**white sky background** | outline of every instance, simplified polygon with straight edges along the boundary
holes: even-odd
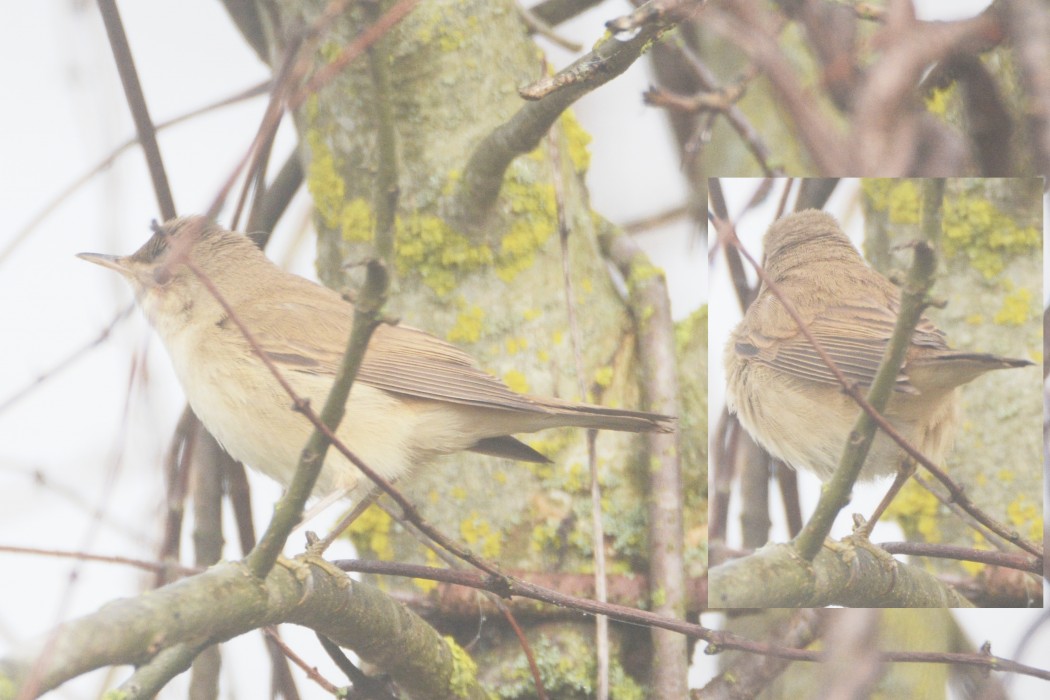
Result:
[[[62,204],[28,239],[5,256],[14,235],[63,188],[134,133],[95,3],[54,0],[6,5],[0,12],[0,41],[8,60],[0,62],[0,81],[10,98],[0,122],[0,200],[5,223],[0,229],[0,310],[5,326],[0,351],[0,404],[98,335],[132,296],[118,276],[74,258],[76,252],[130,253],[144,241],[157,209],[140,151],[132,148],[109,170]],[[183,400],[165,353],[138,311],[118,326],[110,338],[0,414],[0,543],[152,558],[159,532],[163,487],[160,466]],[[215,0],[121,1],[120,7],[154,121],[161,121],[240,90],[269,76]],[[684,189],[662,114],[643,106],[640,95],[651,82],[647,67],[640,64],[576,105],[576,113],[592,135],[591,195],[594,209],[620,224],[682,203]],[[0,553],[0,655],[67,618],[93,611],[110,599],[137,594],[146,578],[137,571],[117,566]],[[160,141],[178,209],[185,213],[204,210],[250,141],[265,102],[258,98],[160,134]],[[706,298],[706,251],[686,223],[665,232],[643,235],[638,240],[667,272],[676,317],[682,317]],[[1010,654],[1018,632],[1005,623],[1015,614],[982,610],[968,617],[974,639],[992,638],[995,652]],[[611,1],[559,29],[561,34],[588,47],[601,35],[604,21],[625,12],[626,2]],[[227,697],[257,697],[269,684],[263,673],[225,665],[223,677]],[[301,194],[268,252],[275,260],[287,260],[297,224],[309,216],[309,203]],[[279,490],[269,480],[251,475],[259,531]],[[55,697],[89,697],[128,674],[119,673],[109,682],[100,674],[62,688]],[[224,645],[226,659],[247,648],[255,660],[263,647],[256,633]],[[296,272],[313,277],[311,235],[293,256]],[[297,648],[315,662],[324,660],[311,635],[298,635]],[[933,2],[970,15],[988,3]],[[299,680],[304,697],[323,697],[314,685]],[[284,132],[277,151],[287,154],[294,140]],[[568,61],[564,52],[549,52],[559,66]],[[177,682],[168,698],[184,695]],[[91,515],[96,509],[106,513],[100,523]],[[284,626],[286,636],[296,638],[294,626]]]

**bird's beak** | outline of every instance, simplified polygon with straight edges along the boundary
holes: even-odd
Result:
[[[93,253],[79,253],[76,257],[88,261],[113,270],[126,276],[129,272],[129,269],[125,262],[123,257],[119,256]]]

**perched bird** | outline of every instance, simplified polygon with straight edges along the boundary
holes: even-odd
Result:
[[[293,409],[292,401],[212,294],[182,260],[190,260],[215,286],[297,394],[316,408],[323,406],[350,336],[354,307],[336,292],[278,268],[248,239],[199,216],[169,220],[134,254],[124,257],[85,253],[78,257],[117,271],[131,284],[138,302],[163,341],[191,407],[207,429],[231,455],[286,485],[291,480],[301,451],[314,427],[307,418]],[[391,481],[437,456],[466,450],[523,461],[544,462],[547,458],[510,435],[566,426],[636,432],[674,430],[672,417],[518,394],[484,371],[465,352],[425,332],[405,326],[382,324],[374,330],[336,435],[369,466]],[[330,449],[314,490],[314,496],[347,495],[360,485],[361,473],[342,454]]]
[[[730,338],[723,354],[727,379],[727,405],[754,439],[772,455],[793,467],[813,471],[823,482],[832,478],[860,409],[847,394],[768,286],[764,285]],[[764,270],[801,316],[810,331],[846,377],[866,389],[873,380],[896,323],[900,302],[900,290],[866,264],[833,217],[819,210],[807,210],[785,216],[772,224],[764,239]],[[917,326],[884,415],[904,437],[935,463],[940,463],[950,449],[957,420],[958,404],[956,388],[991,370],[1029,366],[1030,361],[950,349],[942,332],[924,315]],[[859,477],[871,479],[897,472],[905,455],[894,441],[878,431]]]

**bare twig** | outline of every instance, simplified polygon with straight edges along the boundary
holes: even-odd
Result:
[[[112,321],[93,339],[70,354],[51,368],[41,373],[28,384],[0,403],[0,414],[34,391],[40,386],[74,364],[90,351],[108,339],[115,327],[129,316],[135,305],[131,304],[115,315]]]
[[[124,90],[146,158],[160,212],[165,221],[174,217],[177,211],[173,200],[156,137],[156,131],[148,110],[127,39],[115,0],[99,0],[99,6]]]

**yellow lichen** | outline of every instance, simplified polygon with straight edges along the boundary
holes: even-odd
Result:
[[[481,306],[473,305],[459,312],[453,327],[447,332],[447,338],[450,342],[459,343],[475,343],[480,339],[485,313]]]
[[[877,211],[887,211],[888,220],[892,223],[911,224],[919,223],[920,217],[920,194],[918,185],[913,180],[905,180],[874,178],[862,180],[862,186],[864,193],[873,209]]]
[[[631,267],[629,277],[627,281],[629,288],[634,289],[654,278],[664,278],[664,271],[660,268],[646,261],[640,260],[635,260]]]
[[[590,488],[590,475],[589,470],[582,462],[574,461],[560,471],[561,478],[560,485],[563,490],[571,494],[582,494],[588,492]]]
[[[1007,505],[1007,515],[1009,522],[1025,536],[1032,539],[1037,539],[1041,537],[1042,529],[1042,511],[1040,505],[1028,499],[1025,495],[1021,495],[1018,499]]]
[[[1035,227],[1022,227],[987,200],[970,195],[945,200],[942,227],[945,256],[949,259],[958,255],[965,255],[972,266],[988,279],[994,278],[1004,270],[1006,260],[1013,257],[1031,254],[1041,247],[1041,234]]]
[[[604,366],[596,369],[594,373],[594,381],[599,387],[608,388],[611,384],[614,378],[614,369],[610,366]]]
[[[505,180],[502,192],[509,214],[509,227],[502,236],[496,258],[497,273],[502,280],[509,283],[521,272],[533,265],[536,254],[556,231],[556,208],[553,186],[547,183],[528,182],[529,177],[522,172],[522,167],[513,170]]]
[[[430,579],[412,579],[413,584],[424,593],[428,593],[437,587],[438,582]],[[426,549],[425,554],[425,565],[434,567],[439,566],[443,563],[432,549]]]
[[[542,553],[548,551],[557,551],[562,545],[562,539],[557,527],[554,523],[544,522],[534,526],[531,533],[529,541],[529,550],[535,553]]]
[[[452,656],[453,664],[452,672],[449,681],[449,689],[459,697],[466,697],[470,688],[476,683],[477,673],[477,665],[467,652],[450,636],[444,636],[444,640],[449,649]]]
[[[588,147],[591,141],[591,135],[585,131],[572,110],[568,109],[561,115],[561,124],[569,157],[577,174],[583,174],[588,170],[590,163],[590,153]]]
[[[971,575],[977,575],[981,570],[985,568],[985,565],[977,562],[962,560],[958,563],[960,563],[961,568]],[[986,539],[978,530],[972,530],[972,547],[977,550],[987,550],[988,548]]]
[[[491,559],[498,557],[501,551],[502,540],[500,531],[494,528],[475,511],[471,511],[471,515],[460,522],[460,534],[464,541],[484,558]]]
[[[1004,297],[999,309],[995,314],[993,319],[996,324],[1002,325],[1019,326],[1025,324],[1035,312],[1033,305],[1033,294],[1029,288],[1019,288]]]
[[[529,389],[529,385],[527,379],[523,373],[517,370],[510,370],[503,374],[503,379],[507,386],[512,390],[519,393],[528,393]]]
[[[919,535],[922,541],[934,543],[942,540],[939,513],[939,502],[936,497],[913,481],[909,481],[894,500],[887,510],[887,515],[897,520],[906,533],[910,535]]]
[[[338,229],[345,195],[345,183],[338,171],[337,164],[320,131],[312,127],[307,127],[306,136],[310,152],[310,161],[307,171],[307,185],[312,197],[315,208],[325,226],[331,229]]]
[[[363,512],[350,526],[349,535],[354,544],[362,551],[370,551],[377,558],[383,560],[390,560],[394,558],[394,551],[390,536],[392,520],[386,512],[374,505]]]
[[[925,101],[927,110],[931,113],[941,117],[945,116],[953,93],[954,83],[946,88],[941,88],[933,90],[927,97]]]
[[[407,217],[398,217],[395,228],[397,232],[397,268],[400,275],[418,274],[423,282],[440,296],[445,296],[452,292],[466,273],[485,267],[493,262],[492,250],[484,244],[476,245],[437,216],[412,211]]]
[[[523,337],[508,337],[505,341],[506,353],[509,355],[514,355],[528,348],[528,340]]]

